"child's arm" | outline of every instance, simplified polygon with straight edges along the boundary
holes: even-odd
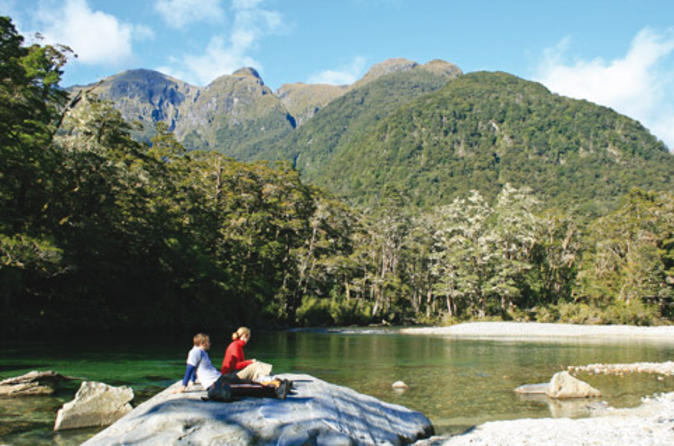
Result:
[[[190,381],[194,383],[195,382],[196,374],[196,366],[189,364],[187,364],[185,373],[182,384],[184,388],[185,387],[186,387]]]
[[[183,393],[185,390],[189,382],[194,382],[196,373],[196,366],[187,363],[185,374],[182,383],[181,387],[180,387],[175,390],[175,393]]]

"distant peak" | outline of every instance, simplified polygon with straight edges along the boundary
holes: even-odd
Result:
[[[407,59],[401,58],[392,58],[384,61],[371,67],[366,76],[371,75],[376,76],[376,77],[394,72],[406,71],[411,69],[417,66],[417,62],[411,61]]]
[[[237,77],[251,77],[255,78],[260,81],[262,81],[262,79],[258,72],[254,68],[250,67],[245,67],[237,70],[233,73],[232,72],[232,76]]]
[[[435,59],[423,65],[421,65],[416,62],[403,58],[392,58],[384,61],[371,67],[364,77],[355,83],[352,87],[358,87],[373,81],[383,76],[394,73],[399,73],[414,70],[422,70],[430,72],[436,75],[445,76],[449,78],[454,78],[463,74],[461,69],[457,66],[451,63],[439,59]]]
[[[435,59],[421,66],[422,69],[439,74],[444,74],[452,76],[457,76],[463,74],[462,70],[457,66],[453,64],[440,59]]]

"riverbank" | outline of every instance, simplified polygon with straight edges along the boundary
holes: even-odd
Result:
[[[636,341],[648,341],[668,343],[674,344],[674,326],[664,326],[650,327],[619,325],[586,325],[555,323],[516,322],[470,322],[444,327],[414,327],[402,328],[397,331],[402,334],[423,335],[437,335],[453,337],[502,340],[530,340],[563,341],[582,340],[586,341],[598,340],[603,341],[610,340],[619,342]]]
[[[626,409],[600,408],[589,418],[578,419],[560,418],[530,419],[490,422],[478,426],[461,435],[449,437],[437,437],[417,442],[414,446],[461,446],[465,445],[478,446],[496,446],[583,445],[603,446],[626,445],[674,445],[674,392],[649,398],[644,398],[642,405],[636,408]]]

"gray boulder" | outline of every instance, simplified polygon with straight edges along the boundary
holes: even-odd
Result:
[[[554,374],[547,388],[546,395],[552,398],[564,399],[567,398],[578,398],[597,397],[601,396],[601,392],[588,384],[572,376],[567,371],[563,371]]]
[[[91,382],[83,381],[73,400],[64,404],[57,414],[53,431],[86,427],[105,426],[114,422],[131,411],[132,407],[129,403],[133,398],[133,390],[128,387],[115,387],[99,382]]]
[[[238,401],[226,403],[200,400],[205,393],[199,386],[179,395],[172,392],[181,383],[176,383],[137,407],[129,414],[84,443],[88,446],[118,444],[150,445],[185,444],[197,445],[218,444],[291,446],[296,445],[316,445],[347,446],[385,444],[390,445],[403,445],[431,435],[433,430],[430,421],[422,414],[398,405],[386,403],[348,388],[331,384],[308,375],[281,375],[293,381],[293,393],[284,400],[265,398],[244,398]]]
[[[74,379],[52,371],[32,371],[20,376],[13,377],[0,381],[0,396],[13,396],[36,395],[47,395],[53,393],[53,386],[59,382]]]
[[[567,371],[555,373],[549,383],[533,384],[524,385],[517,387],[514,391],[519,394],[528,395],[545,395],[551,398],[559,399],[597,397],[601,396],[600,391],[592,387],[588,384],[570,375]]]

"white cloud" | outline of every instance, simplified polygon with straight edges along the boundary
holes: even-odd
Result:
[[[244,66],[259,67],[260,65],[256,60],[243,54],[235,47],[231,45],[226,45],[224,37],[220,36],[213,36],[205,49],[204,53],[195,55],[187,54],[180,58],[170,57],[170,66],[160,67],[157,70],[171,75],[179,79],[198,85],[204,85],[221,75],[230,73]]]
[[[0,16],[8,16],[12,18],[13,22],[15,22],[18,15],[17,12],[15,2],[14,0],[0,0]]]
[[[99,11],[93,11],[86,0],[67,0],[58,7],[54,7],[52,3],[41,3],[40,8],[37,13],[37,20],[46,42],[64,44],[70,46],[78,56],[78,62],[85,64],[117,65],[133,56],[132,41],[136,39],[152,38],[153,34],[151,28],[120,22],[115,16]]]
[[[224,19],[225,14],[220,4],[221,0],[156,0],[155,9],[169,26],[176,28],[182,28],[189,24],[202,21],[217,22]]]
[[[596,103],[610,107],[621,113],[638,120],[674,150],[674,77],[674,34],[671,30],[664,33],[659,33],[649,28],[645,28],[636,35],[624,57],[608,61],[601,58],[589,60],[577,59],[569,62],[565,60],[572,42],[568,38],[563,40],[555,47],[546,50],[542,61],[534,78],[547,86],[553,92],[572,97],[586,99]]]
[[[345,85],[353,83],[362,77],[366,64],[365,58],[358,56],[351,63],[334,70],[325,70],[310,77],[307,82],[317,84]]]
[[[169,59],[169,66],[157,67],[158,70],[194,84],[203,85],[224,74],[229,74],[242,67],[249,66],[261,71],[262,65],[249,54],[255,49],[261,39],[269,35],[283,32],[285,28],[281,14],[275,11],[270,11],[259,8],[260,0],[236,0],[231,4],[234,17],[232,29],[228,36],[220,35],[212,36],[202,54],[185,54],[179,57],[173,57]]]

